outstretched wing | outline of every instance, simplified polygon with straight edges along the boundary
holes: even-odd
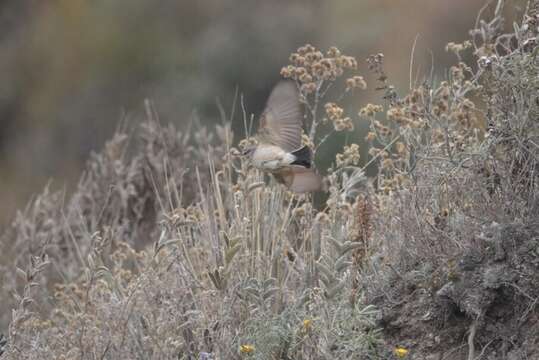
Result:
[[[292,191],[297,193],[301,193],[317,191],[322,189],[322,178],[314,169],[301,166],[292,165],[292,166],[285,167],[273,173],[273,174],[277,181],[284,184]]]
[[[301,147],[302,119],[302,114],[298,91],[296,85],[290,81],[281,81],[275,87],[270,95],[263,113],[260,119],[258,134],[261,140],[280,147],[289,153]]]

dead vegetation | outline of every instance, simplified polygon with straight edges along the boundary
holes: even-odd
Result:
[[[4,359],[393,359],[532,359],[538,346],[539,216],[539,63],[537,41],[539,33],[539,2],[530,2],[522,20],[511,33],[503,34],[500,0],[491,20],[480,16],[468,42],[447,45],[459,60],[442,82],[429,79],[401,97],[389,81],[381,53],[368,58],[369,69],[377,76],[383,103],[365,105],[357,115],[348,115],[338,99],[326,99],[327,86],[341,86],[346,96],[365,89],[364,79],[355,72],[357,61],[332,47],[326,54],[309,45],[299,48],[281,74],[297,82],[307,109],[304,142],[316,148],[336,131],[352,130],[354,121],[367,121],[371,129],[365,138],[370,145],[368,164],[379,168],[375,178],[367,178],[359,164],[359,146],[348,143],[328,171],[329,198],[319,209],[309,196],[297,196],[272,183],[265,187],[264,176],[236,157],[232,135],[227,125],[186,134],[160,124],[151,105],[147,103],[147,121],[134,137],[121,129],[101,153],[92,156],[78,188],[71,197],[45,191],[20,213],[2,239],[2,299],[9,299],[1,320],[9,335]],[[464,64],[462,53],[473,52],[474,63]]]

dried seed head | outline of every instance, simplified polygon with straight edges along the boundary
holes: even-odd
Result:
[[[348,91],[357,88],[364,90],[367,88],[367,84],[362,76],[355,76],[346,80],[346,91]]]
[[[334,58],[342,56],[341,55],[341,53],[339,49],[333,46],[329,48],[327,52],[327,56],[330,57]]]
[[[317,86],[316,83],[312,82],[308,83],[306,83],[301,85],[300,90],[303,94],[310,94],[316,91]]]
[[[383,111],[383,107],[381,105],[377,105],[371,104],[369,103],[359,111],[358,115],[360,116],[364,116],[371,117],[375,116],[375,114]]]
[[[370,142],[375,140],[376,138],[376,134],[373,132],[368,132],[367,137],[366,135],[365,140]]]

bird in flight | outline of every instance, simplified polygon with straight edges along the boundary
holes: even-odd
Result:
[[[245,149],[243,154],[249,157],[255,167],[272,174],[278,182],[285,185],[294,192],[301,193],[316,191],[321,189],[322,185],[321,176],[312,168],[311,151],[308,146],[302,146],[302,124],[303,114],[300,106],[298,88],[290,81],[281,81],[273,89],[267,101],[266,107],[260,118],[258,132],[256,136],[257,144]]]

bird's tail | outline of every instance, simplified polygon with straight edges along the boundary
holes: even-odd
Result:
[[[308,146],[304,146],[299,149],[295,151],[292,152],[292,155],[294,155],[296,159],[290,164],[294,165],[298,165],[303,166],[307,168],[311,168],[311,158],[312,154],[310,149]]]

